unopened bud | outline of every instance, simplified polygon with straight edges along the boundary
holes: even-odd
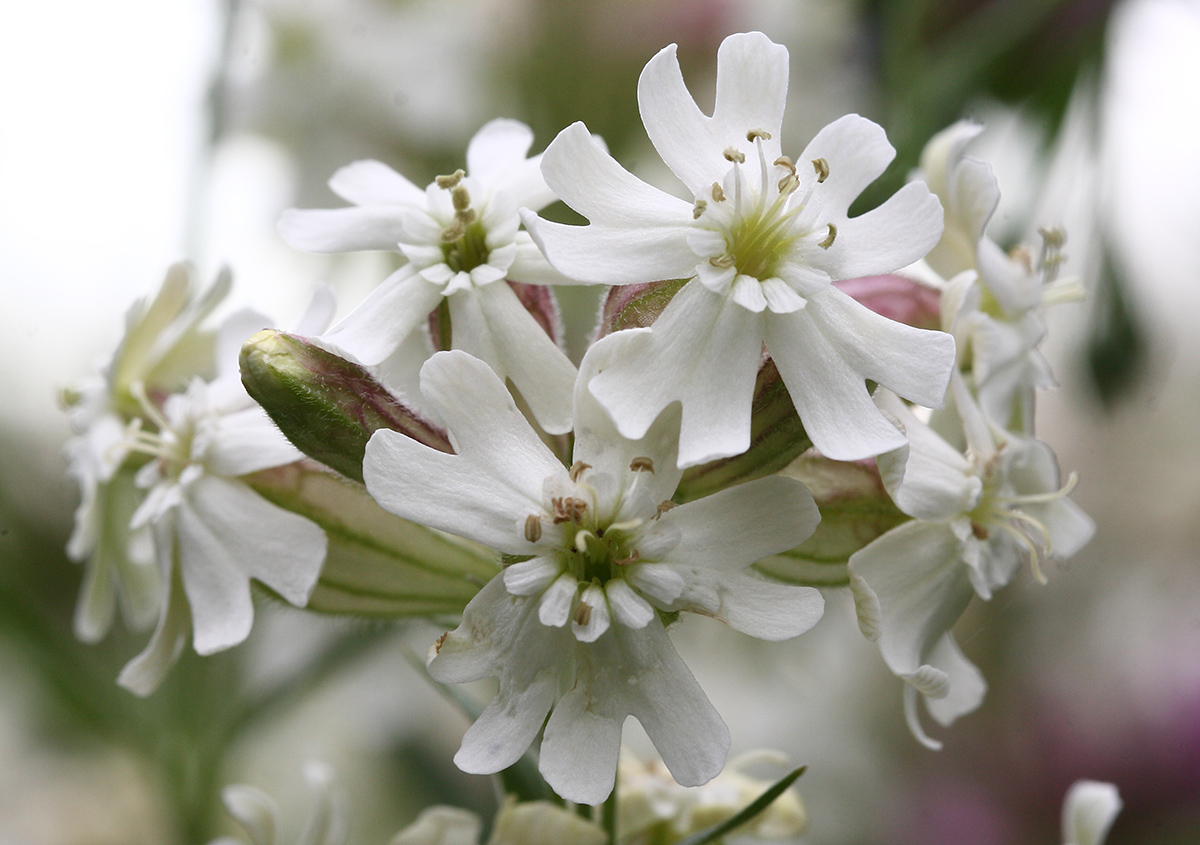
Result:
[[[885,317],[916,328],[940,330],[942,324],[939,292],[917,281],[898,275],[882,275],[848,279],[835,282],[835,286],[869,309]]]
[[[433,448],[447,452],[453,451],[445,433],[403,405],[361,365],[343,359],[303,338],[268,329],[251,337],[241,349],[240,364],[243,385],[292,443],[305,454],[358,481],[362,482],[362,463],[368,439],[379,429],[393,429]]]
[[[649,327],[688,280],[681,279],[649,283],[617,286],[612,287],[604,300],[596,340],[621,329]]]

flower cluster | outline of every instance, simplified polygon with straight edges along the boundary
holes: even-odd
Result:
[[[326,299],[292,332],[260,332],[267,320],[239,313],[214,334],[200,325],[228,285],[191,299],[185,271],[174,269],[157,300],[132,312],[125,342],[101,378],[76,396],[71,466],[84,492],[71,554],[91,561],[80,612],[80,636],[102,635],[119,594],[131,624],[159,620],[150,645],[121,678],[142,694],[156,686],[188,635],[203,655],[241,642],[251,629],[250,578],[297,605],[367,616],[457,615],[461,621],[428,649],[427,674],[443,685],[497,678],[498,690],[466,733],[455,761],[466,772],[496,774],[519,764],[534,749],[543,779],[562,799],[598,806],[613,794],[625,718],[640,721],[678,785],[701,786],[723,771],[730,732],[672,644],[668,630],[683,612],[711,617],[744,634],[773,642],[801,635],[823,616],[822,587],[849,586],[864,630],[903,681],[911,729],[930,746],[915,711],[918,694],[943,724],[978,705],[985,685],[949,632],[973,594],[989,599],[1026,561],[1041,579],[1046,559],[1074,554],[1093,526],[1069,500],[1052,452],[1032,435],[1033,392],[1051,382],[1037,348],[1044,331],[1038,307],[1076,289],[1056,278],[1062,237],[1047,230],[1040,258],[1001,252],[984,230],[999,193],[988,167],[962,154],[974,128],[958,125],[932,141],[919,177],[874,209],[852,218],[849,207],[895,156],[882,128],[855,114],[833,121],[792,158],[783,143],[788,51],[758,32],[727,37],[718,54],[715,109],[704,115],[686,89],[673,46],[646,64],[637,91],[646,134],[681,186],[681,196],[647,184],[623,168],[581,123],[567,127],[536,157],[530,129],[510,119],[488,122],[469,143],[465,168],[436,178],[423,190],[379,161],[356,161],[329,182],[348,208],[286,211],[279,229],[295,247],[320,252],[375,250],[394,253],[401,266],[333,328]],[[577,366],[565,354],[554,284],[610,285],[598,333]],[[858,503],[880,500],[885,517],[829,554],[830,539]],[[448,823],[472,842],[477,822],[428,815],[398,841],[435,841]],[[588,225],[563,225],[537,215],[558,198],[585,217]],[[798,566],[819,545],[837,580]],[[799,478],[818,465],[832,481],[811,491]],[[388,387],[419,382],[420,396]]]

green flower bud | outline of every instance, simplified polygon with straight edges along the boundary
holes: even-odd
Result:
[[[884,488],[874,459],[852,462],[837,462],[815,453],[809,453],[794,461],[781,474],[802,481],[813,494],[821,513],[821,521],[813,535],[796,549],[765,559],[754,566],[761,571],[781,580],[800,585],[818,587],[846,586],[849,582],[847,564],[849,557],[884,533],[909,519],[894,504]]]
[[[329,546],[321,577],[306,608],[320,612],[391,618],[461,613],[467,603],[501,569],[493,552],[477,544],[438,532],[395,516],[380,508],[361,485],[352,484],[312,465],[301,462],[245,476],[243,480],[272,503],[312,520],[326,532]]]
[[[674,296],[689,280],[679,279],[642,284],[613,286],[604,299],[596,339],[620,330],[650,326]]]
[[[254,335],[242,347],[240,358],[242,381],[250,395],[260,404],[289,440],[304,453],[356,481],[362,481],[362,462],[368,440],[375,431],[385,428],[401,432],[428,446],[448,453],[452,450],[446,434],[403,405],[362,366],[339,357],[299,337],[274,330],[265,330]]]

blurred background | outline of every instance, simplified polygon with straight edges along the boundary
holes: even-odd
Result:
[[[262,0],[116,0],[9,6],[0,16],[0,492],[0,844],[201,842],[231,829],[215,797],[224,783],[251,782],[279,799],[286,832],[300,829],[309,801],[300,770],[309,758],[330,763],[349,804],[355,844],[384,842],[429,803],[443,802],[491,813],[490,782],[458,773],[450,760],[466,725],[407,661],[440,632],[431,625],[362,625],[264,604],[249,643],[208,660],[186,655],[156,695],[141,701],[114,684],[117,672],[145,640],[118,630],[97,647],[75,642],[70,624],[82,569],[63,556],[77,497],[60,452],[70,430],[55,397],[112,352],[130,302],[155,288],[169,263],[187,257],[207,280],[225,263],[234,268],[234,302],[292,321],[318,282],[333,284],[346,311],[390,271],[391,255],[310,256],[287,248],[274,229],[281,209],[341,205],[324,183],[339,165],[377,157],[421,184],[458,167],[471,134],[493,116],[517,117],[535,128],[538,151],[565,125],[582,119],[630,170],[672,188],[639,123],[634,87],[642,65],[672,41],[700,105],[710,108],[716,47],[727,33],[759,28],[792,53],[784,149],[795,155],[822,125],[850,111],[882,123],[899,152],[894,166],[858,203],[866,210],[902,184],[929,136],[964,115],[987,125],[969,154],[994,164],[1004,197],[989,234],[1008,247],[1048,224],[1066,229],[1069,272],[1084,278],[1088,301],[1052,310],[1046,351],[1062,387],[1039,398],[1039,433],[1081,479],[1073,497],[1099,525],[1093,543],[1039,586],[1026,572],[989,604],[974,603],[955,634],[991,684],[983,707],[944,732],[940,754],[921,749],[903,726],[900,685],[856,628],[847,595],[830,592],[826,620],[793,643],[761,644],[705,619],[686,619],[674,640],[732,730],[733,755],[766,745],[810,767],[798,784],[811,817],[804,844],[1057,843],[1061,798],[1078,777],[1114,781],[1125,802],[1110,845],[1200,843],[1200,76],[1200,3],[1195,0]],[[569,289],[562,300],[577,353],[594,321],[595,291]]]

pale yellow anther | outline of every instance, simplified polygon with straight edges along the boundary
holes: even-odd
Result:
[[[1045,227],[1037,229],[1041,236],[1046,247],[1054,249],[1061,248],[1065,243],[1066,237],[1064,232],[1060,229],[1056,227]]]
[[[817,176],[817,182],[822,183],[826,180],[830,173],[830,169],[827,161],[823,158],[819,158],[811,161]]]
[[[794,175],[796,172],[796,168],[789,156],[781,156],[772,163],[776,166],[784,167]]]
[[[780,194],[789,194],[798,189],[800,183],[797,175],[793,172],[780,179],[778,183],[778,190]]]
[[[642,456],[633,458],[630,464],[630,470],[637,472],[647,472],[654,473],[654,465],[653,461],[650,457]]]
[[[573,618],[576,625],[583,627],[587,626],[592,612],[592,606],[585,602],[581,601],[576,607]]]
[[[830,223],[828,224],[828,234],[825,239],[818,243],[818,246],[824,249],[828,250],[833,244],[837,235],[837,228],[834,224]]]
[[[769,132],[761,129],[756,129],[748,131],[747,135],[747,140],[753,142],[759,139],[766,140],[770,140],[772,136]]]
[[[475,208],[468,208],[456,211],[455,216],[456,221],[461,222],[464,226],[468,226],[476,220],[477,214]]]
[[[569,477],[574,482],[578,482],[586,470],[591,468],[592,466],[582,461],[576,461],[571,467],[569,471]]]
[[[703,199],[697,199],[693,208],[693,219],[699,219],[707,208],[707,202]]]
[[[451,243],[458,240],[464,236],[466,232],[466,223],[457,218],[452,224],[443,229],[440,236],[442,241],[447,243]]]
[[[536,514],[531,514],[527,516],[524,528],[524,536],[528,542],[535,543],[542,537],[542,530],[540,516]]]
[[[711,192],[713,200],[717,202],[725,202],[726,196],[722,187],[718,182],[714,182],[712,186]]]
[[[709,263],[713,266],[723,269],[728,269],[734,267],[736,264],[736,258],[728,254],[716,256],[709,259]]]
[[[464,185],[459,184],[454,187],[451,192],[451,197],[453,205],[456,211],[463,211],[470,207],[471,201],[469,193]]]
[[[727,147],[723,154],[726,160],[740,164],[745,162],[745,155],[734,147]]]
[[[447,190],[451,189],[457,186],[465,175],[464,170],[460,169],[449,175],[440,175],[436,177],[435,182],[440,189]]]

